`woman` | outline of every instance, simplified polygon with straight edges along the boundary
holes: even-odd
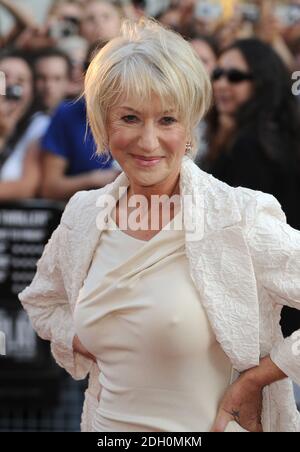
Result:
[[[33,74],[29,61],[23,56],[21,52],[12,50],[0,55],[0,71],[5,74],[6,84],[6,97],[1,96],[0,103],[0,200],[5,201],[35,197],[40,180],[40,166],[36,143],[44,133],[49,123],[49,117],[41,113],[37,113],[34,104]]]
[[[290,225],[295,228],[300,229],[299,197],[300,193],[300,135],[299,126],[300,116],[296,98],[292,93],[290,75],[275,51],[268,45],[256,39],[239,40],[221,54],[217,68],[212,74],[215,104],[207,119],[207,132],[206,139],[208,151],[198,165],[217,178],[233,186],[241,186],[269,193],[275,196],[280,203]],[[284,334],[290,334],[300,326],[300,316],[298,312],[283,310],[283,326]]]
[[[55,360],[77,380],[91,374],[86,394],[81,427],[85,431],[300,431],[300,422],[294,399],[291,379],[300,382],[297,336],[283,340],[279,326],[280,311],[283,303],[299,307],[299,271],[300,235],[286,224],[278,202],[271,196],[245,189],[234,189],[199,170],[189,156],[194,144],[194,131],[210,103],[210,84],[205,69],[192,49],[181,37],[144,18],[137,24],[124,23],[121,35],[107,44],[94,58],[86,74],[85,89],[89,121],[100,152],[109,149],[124,171],[113,183],[100,190],[77,193],[71,200],[39,263],[34,281],[19,296],[38,334],[50,341]],[[163,203],[155,206],[158,196],[163,196]]]
[[[292,184],[298,179],[300,154],[299,111],[296,99],[291,90],[291,78],[283,63],[270,46],[256,39],[239,40],[222,53],[217,67],[212,74],[215,102],[215,106],[208,119],[209,128],[208,137],[209,152],[204,162],[204,167],[216,177],[234,186],[243,185],[253,189],[265,191],[276,196],[282,205],[292,227],[300,227],[300,221],[297,192]]]

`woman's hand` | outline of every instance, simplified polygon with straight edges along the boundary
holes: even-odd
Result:
[[[87,358],[92,360],[95,362],[96,362],[96,358],[83,346],[79,339],[77,335],[75,335],[73,339],[73,351],[79,353]]]
[[[262,410],[262,387],[247,377],[247,372],[245,372],[229,387],[220,405],[216,419],[211,431],[214,432],[224,432],[227,425],[230,421],[235,421],[243,428],[250,432],[262,432],[261,416]]]
[[[252,432],[262,432],[261,418],[262,408],[262,389],[266,386],[286,378],[288,376],[271,360],[270,356],[266,356],[260,360],[259,365],[249,369],[242,373],[238,379],[229,387],[220,405],[216,420],[211,431],[216,432],[223,432],[230,421],[235,421],[246,430]]]

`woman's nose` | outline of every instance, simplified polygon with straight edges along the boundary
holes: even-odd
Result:
[[[225,76],[221,76],[219,80],[215,81],[213,84],[214,89],[219,89],[226,88],[230,87],[230,85],[226,77]]]
[[[151,125],[146,125],[148,126],[143,127],[138,142],[139,147],[145,151],[149,151],[150,152],[156,150],[159,146],[159,142],[157,134],[155,127]]]

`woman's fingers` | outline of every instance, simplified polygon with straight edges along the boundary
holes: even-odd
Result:
[[[211,430],[211,432],[224,432],[226,428],[226,427],[230,421],[234,420],[234,418],[222,410],[218,412],[218,414]]]

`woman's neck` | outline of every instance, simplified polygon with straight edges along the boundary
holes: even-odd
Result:
[[[170,198],[174,195],[179,195],[180,193],[179,182],[180,178],[178,174],[177,179],[167,184],[166,183],[158,184],[154,186],[142,186],[132,183],[130,183],[128,190],[128,199],[135,195],[144,196],[147,200],[149,207],[151,206],[154,197],[156,198],[162,196],[166,196]]]

